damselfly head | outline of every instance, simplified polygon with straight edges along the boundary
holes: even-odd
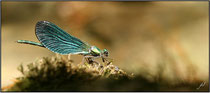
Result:
[[[109,53],[107,49],[104,49],[103,52],[102,52],[105,57],[108,57],[109,55]]]

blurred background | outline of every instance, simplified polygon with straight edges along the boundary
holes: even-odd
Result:
[[[113,64],[135,75],[140,74],[152,81],[158,77],[173,84],[179,83],[180,81],[191,82],[208,82],[209,76],[209,26],[208,3],[207,1],[179,1],[171,2],[173,1],[149,2],[88,2],[71,1],[67,2],[2,2],[2,61],[2,78],[1,82],[3,87],[12,84],[16,78],[22,74],[16,68],[21,64],[28,64],[37,60],[43,57],[51,56],[55,56],[55,54],[47,49],[29,45],[18,44],[14,41],[21,40],[30,40],[39,42],[35,35],[35,25],[38,21],[45,20],[52,22],[70,34],[92,45],[94,45],[102,49],[107,48],[110,53],[110,57],[114,59]],[[76,64],[81,62],[83,56],[77,55],[73,55],[72,58]]]

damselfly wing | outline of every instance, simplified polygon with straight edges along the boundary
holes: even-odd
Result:
[[[36,35],[40,42],[47,48],[52,51],[56,53],[63,54],[88,54],[91,46],[90,46],[86,43],[82,42],[82,41],[75,37],[70,35],[61,29],[57,26],[52,23],[51,23],[47,21],[39,21],[36,25]]]

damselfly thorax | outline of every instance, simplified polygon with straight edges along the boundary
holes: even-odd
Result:
[[[88,55],[95,57],[108,57],[108,53],[107,49],[104,49],[103,51],[98,48],[95,46],[91,46],[91,49],[90,47]]]
[[[105,60],[109,55],[108,51],[106,50],[108,49],[101,50],[95,46],[91,46],[88,50],[88,53],[83,53],[79,54],[84,56],[83,60],[84,58],[88,61],[94,61],[95,58],[102,58],[102,61],[105,62]]]

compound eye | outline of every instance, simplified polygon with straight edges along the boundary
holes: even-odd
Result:
[[[107,58],[109,54],[108,51],[104,51],[104,54]]]

